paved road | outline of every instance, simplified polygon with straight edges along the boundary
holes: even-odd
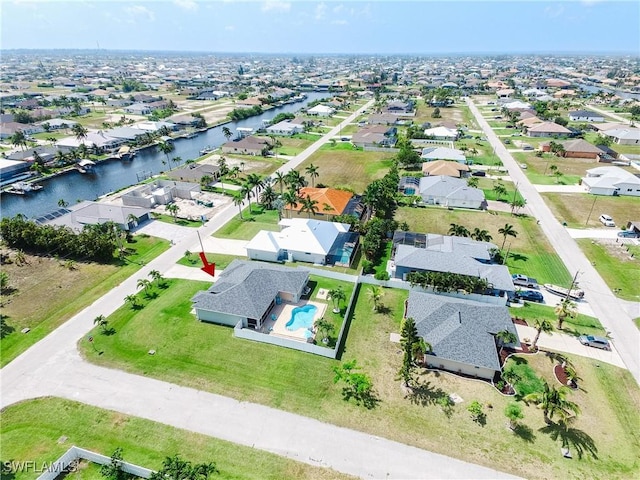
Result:
[[[261,449],[314,465],[327,467],[364,478],[515,478],[500,472],[359,432],[324,423],[297,415],[180,386],[87,363],[80,358],[75,345],[93,328],[92,319],[101,314],[108,316],[122,304],[125,296],[135,292],[137,280],[146,277],[151,270],[186,274],[181,267],[177,272],[175,263],[187,250],[196,251],[199,243],[193,229],[190,233],[176,235],[174,246],[117,286],[18,357],[0,371],[0,409],[23,400],[45,396],[57,396],[167,424]],[[198,230],[204,239],[236,215],[235,206],[229,205]],[[339,131],[339,126],[334,128],[324,137],[280,169],[285,172],[302,163],[326,141]],[[370,107],[372,101],[344,121],[345,125],[353,121],[362,110]]]
[[[518,183],[520,191],[527,201],[527,205],[533,214],[537,218],[544,233],[566,266],[572,274],[579,272],[578,278],[580,286],[585,292],[585,297],[589,302],[594,313],[606,329],[610,331],[618,352],[635,379],[640,383],[640,332],[635,326],[626,310],[614,295],[564,227],[560,224],[537,191],[482,116],[471,99],[467,98],[466,102],[502,162],[508,169],[513,180]]]
[[[622,117],[622,116],[616,114],[616,113],[604,110],[598,108],[593,105],[588,105],[587,108],[603,115],[606,117],[609,117],[614,119],[621,123],[630,124],[630,119]]]

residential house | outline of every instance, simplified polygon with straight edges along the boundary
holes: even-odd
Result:
[[[220,169],[217,165],[196,163],[189,163],[180,168],[171,170],[164,174],[173,180],[177,180],[189,182],[195,182],[200,183],[202,177],[207,176],[211,177],[216,181],[220,175]]]
[[[303,132],[304,128],[303,125],[297,123],[293,123],[287,120],[278,123],[274,125],[269,126],[266,130],[268,135],[278,135],[291,136]]]
[[[496,96],[501,99],[505,99],[509,98],[509,99],[515,94],[515,90],[510,88],[506,89],[501,89],[496,91]]]
[[[527,135],[531,137],[552,137],[567,136],[572,134],[572,131],[565,127],[561,125],[557,124],[553,122],[543,122],[527,127]]]
[[[259,330],[268,318],[273,307],[283,301],[298,303],[309,280],[309,272],[301,268],[293,268],[257,262],[242,261],[236,259],[229,264],[219,278],[208,290],[199,292],[191,299],[197,318],[201,321],[225,325],[234,327],[240,323],[242,327]]]
[[[568,116],[571,121],[582,122],[603,122],[606,120],[602,114],[587,110],[577,110],[575,111],[569,111]]]
[[[316,202],[318,212],[313,215],[314,219],[329,220],[338,215],[354,215],[358,218],[362,218],[366,213],[366,208],[362,203],[360,195],[356,195],[348,191],[329,188],[307,187],[302,187],[298,193],[301,198],[309,198]],[[308,214],[302,210],[303,205],[300,201],[296,206],[287,205],[284,209],[288,216],[303,217]]]
[[[106,150],[114,150],[126,143],[126,139],[114,138],[102,131],[97,132],[89,132],[84,139],[80,140],[73,136],[65,137],[58,140],[57,145],[59,148],[68,150],[78,148],[81,143],[89,147],[95,145]]]
[[[16,122],[8,122],[0,124],[0,139],[7,139],[13,136],[16,132],[21,131],[25,135],[30,135],[43,132],[44,128],[40,125],[28,124],[24,124]]]
[[[628,127],[615,129],[610,129],[603,132],[604,135],[612,138],[615,143],[621,145],[640,145],[640,129],[626,126]]]
[[[91,225],[102,224],[108,221],[112,221],[123,230],[130,230],[134,228],[138,225],[150,219],[150,210],[146,208],[135,206],[130,206],[100,202],[84,201],[74,205],[57,210],[56,215],[46,215],[35,220],[41,224],[64,225],[76,231],[81,231],[85,225]],[[131,217],[136,217],[135,222]]]
[[[287,261],[300,261],[323,265],[329,263],[329,256],[335,243],[337,248],[341,247],[347,235],[340,234],[348,234],[350,226],[346,224],[312,219],[294,218],[281,220],[279,224],[282,229],[278,232],[261,230],[246,246],[247,255],[250,259],[274,262]]]
[[[457,140],[458,136],[458,130],[453,128],[448,128],[444,126],[440,126],[432,128],[428,128],[424,130],[424,134],[430,138],[438,140],[444,140],[453,141]]]
[[[352,136],[351,142],[358,147],[393,147],[397,140],[397,128],[393,126],[377,125],[370,125],[362,128]]]
[[[48,120],[42,121],[38,123],[46,132],[46,128],[47,128],[51,131],[64,129],[71,128],[78,123],[74,121],[66,119],[58,118],[54,118]],[[48,125],[48,127],[45,128],[45,125]]]
[[[142,103],[134,103],[123,108],[126,113],[140,115],[149,115],[153,109],[148,104]]]
[[[335,109],[331,107],[324,105],[319,104],[307,110],[307,114],[312,116],[329,117],[335,113]]]
[[[439,146],[433,147],[427,147],[422,150],[421,157],[425,162],[430,162],[436,160],[448,160],[461,163],[466,165],[466,158],[463,151],[457,149]]]
[[[424,177],[420,178],[418,189],[414,194],[421,195],[423,203],[430,205],[441,205],[447,207],[469,208],[476,209],[485,209],[487,204],[482,190],[468,186],[466,180],[442,175]]]
[[[564,149],[563,157],[572,158],[581,158],[598,159],[606,153],[604,151],[588,142],[583,139],[574,139],[570,140],[558,142]],[[546,152],[550,152],[550,142],[545,142],[540,144],[542,151]]]
[[[137,128],[126,126],[121,127],[117,127],[110,129],[104,131],[105,134],[109,136],[114,138],[121,139],[128,142],[135,141],[137,138],[147,134],[148,132],[144,130]]]
[[[640,196],[640,178],[630,172],[619,167],[611,166],[599,167],[593,169],[587,170],[587,176],[582,178],[582,184],[586,186],[588,193],[599,195],[615,195]]]
[[[159,205],[166,205],[173,202],[177,198],[191,200],[202,190],[199,183],[182,182],[166,180],[155,180],[149,183],[138,186],[124,194],[121,197],[123,205],[149,208],[153,208]]]
[[[390,114],[398,116],[411,116],[415,115],[415,105],[413,101],[404,102],[398,100],[394,100],[387,103],[387,105],[383,108],[381,113],[385,114]]]
[[[430,162],[424,162],[422,166],[422,171],[424,176],[447,176],[457,178],[466,177],[470,169],[468,165],[453,161],[437,160]]]
[[[268,138],[251,136],[247,136],[224,143],[221,148],[223,153],[232,154],[252,155],[253,156],[261,155],[270,148],[271,144]]]
[[[502,371],[496,337],[500,331],[508,331],[519,337],[506,306],[496,306],[464,299],[452,298],[412,291],[406,303],[405,318],[412,318],[415,322],[418,335],[431,346],[431,351],[424,357],[428,368],[435,368],[487,380],[492,380]]]
[[[381,113],[379,114],[373,114],[368,117],[368,123],[371,125],[396,125],[398,121],[398,116],[390,113]]]

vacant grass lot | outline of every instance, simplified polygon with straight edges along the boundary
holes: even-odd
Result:
[[[490,385],[441,373],[422,373],[419,380],[424,384],[420,397],[406,398],[396,375],[401,362],[400,345],[389,341],[389,333],[399,332],[406,291],[384,289],[384,313],[373,312],[364,286],[360,291],[345,350],[344,359],[357,359],[363,370],[371,376],[379,402],[372,411],[343,401],[339,386],[333,384],[332,368],[338,362],[283,348],[234,339],[229,328],[197,323],[189,313],[189,297],[203,285],[196,282],[180,282],[173,285],[132,318],[125,306],[110,318],[118,333],[110,337],[94,334],[104,354],[99,356],[85,345],[80,346],[91,361],[210,391],[291,411],[349,428],[361,430],[429,450],[507,471],[529,478],[632,478],[640,474],[637,459],[640,425],[637,411],[640,406],[640,390],[627,371],[579,357],[571,359],[582,380],[579,384],[585,389],[571,394],[571,399],[579,404],[583,413],[567,432],[574,459],[570,463],[560,455],[560,441],[552,439],[557,429],[545,426],[540,410],[531,405],[522,405],[525,416],[517,435],[507,429],[503,410],[511,398],[503,397]],[[539,376],[553,383],[552,361],[541,353],[524,359]],[[481,401],[488,419],[483,428],[472,421],[466,409],[473,400]],[[436,401],[452,393],[458,394],[464,401],[446,414]],[[157,354],[152,358],[145,353],[153,345]],[[251,358],[251,368],[247,368],[247,358]],[[585,453],[578,459],[578,448]]]
[[[315,135],[303,134],[298,134],[291,137],[281,136],[276,137],[278,141],[283,145],[277,148],[278,154],[287,155],[297,155],[321,137]]]
[[[478,187],[484,191],[485,197],[488,200],[498,200],[508,204],[515,199],[525,200],[518,190],[517,194],[515,188],[513,181],[504,181],[493,179],[478,177]],[[494,190],[494,189],[497,184],[502,184],[505,188],[507,193],[499,198]]]
[[[221,473],[213,477],[225,479],[251,478],[255,479],[314,478],[320,479],[351,478],[338,472],[301,463],[273,454],[143,419],[58,398],[43,398],[7,407],[1,414],[3,459],[18,461],[35,461],[37,465],[54,461],[73,444],[109,456],[120,446],[123,450],[124,460],[150,469],[160,469],[165,457],[178,453],[184,459],[195,463],[214,462]],[[99,473],[99,467],[91,463],[88,468],[82,470],[82,474],[74,475],[68,478],[104,478]],[[11,479],[24,480],[35,478],[32,473],[17,472]],[[65,442],[58,441],[63,436],[68,438]]]
[[[216,267],[216,271],[226,268],[232,261],[239,257],[231,255],[205,252],[208,263],[215,263]],[[191,252],[191,256],[183,256],[177,263],[181,265],[197,268],[202,268],[202,262],[199,256],[199,252]]]
[[[107,265],[95,263],[76,262],[74,269],[65,268],[64,262],[50,257],[26,255],[27,263],[19,267],[16,262],[2,265],[2,270],[8,274],[10,290],[3,291],[1,313],[6,321],[3,325],[0,343],[1,351],[1,365],[4,366],[29,347],[44,337],[60,325],[141,268],[140,262],[148,263],[169,248],[169,241],[147,236],[135,235],[135,243],[125,245],[134,251],[122,265],[115,263]],[[31,329],[27,334],[20,333],[25,326]]]
[[[612,241],[583,239],[575,240],[607,284],[617,296],[626,300],[635,301],[640,301],[640,257],[637,253],[632,259],[624,245]]]
[[[250,213],[249,207],[245,208],[242,213],[243,217],[242,219],[238,216],[233,218],[221,228],[215,232],[214,236],[220,238],[225,238],[245,240],[250,240],[261,230],[279,231],[277,210],[266,210],[263,206],[252,204]]]
[[[523,273],[538,279],[542,283],[553,283],[568,286],[571,281],[571,276],[532,217],[518,216],[497,212],[492,213],[466,210],[449,210],[438,207],[416,208],[402,207],[397,210],[395,219],[400,222],[406,221],[409,225],[411,231],[427,233],[447,234],[451,223],[462,224],[472,232],[474,228],[487,229],[493,238],[493,243],[500,247],[503,239],[497,231],[507,223],[513,225],[518,234],[517,238],[508,237],[505,246],[505,251],[511,243],[510,255],[506,263],[512,273]]]
[[[597,165],[593,159],[584,159],[562,158],[550,154],[544,153],[542,157],[538,157],[532,152],[515,152],[511,154],[519,164],[526,164],[528,168],[523,171],[533,184],[556,185],[577,185],[582,177],[586,176],[586,170],[597,167]],[[554,164],[563,175],[559,177],[554,175],[553,170],[549,168]]]
[[[333,149],[330,143],[315,153],[296,169],[304,175],[305,168],[310,164],[317,165],[319,176],[315,180],[316,184],[321,183],[334,188],[341,187],[347,187],[361,194],[371,181],[383,177],[391,166],[393,154],[382,152],[366,152],[352,149],[350,143],[337,143]]]
[[[606,332],[597,318],[582,314],[578,314],[574,319],[568,318],[564,321],[562,332],[576,336],[589,334],[594,335],[606,336]],[[557,331],[557,317],[554,312],[554,305],[544,305],[535,303],[525,302],[524,307],[515,307],[509,308],[512,316],[532,321],[538,319],[548,319]],[[529,326],[533,326],[532,322]]]
[[[585,193],[541,193],[543,197],[558,220],[567,222],[568,226],[574,228],[604,228],[598,219],[600,215],[604,213],[610,215],[619,227],[626,224],[638,216],[637,212],[640,212],[640,197],[620,196],[598,196]]]

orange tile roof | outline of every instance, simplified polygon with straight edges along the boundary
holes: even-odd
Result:
[[[352,192],[328,188],[322,188],[304,187],[300,189],[299,196],[304,199],[308,196],[313,200],[317,201],[317,213],[332,215],[341,215],[345,209],[349,201],[353,196]],[[294,208],[287,206],[286,209],[296,211],[300,211],[302,207],[302,203],[298,201],[298,205]],[[327,208],[325,211],[325,204]]]

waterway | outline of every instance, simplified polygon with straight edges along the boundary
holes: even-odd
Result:
[[[158,173],[168,169],[167,157],[155,147],[139,151],[132,161],[107,160],[94,166],[95,174],[81,174],[75,171],[42,181],[45,188],[27,195],[1,194],[0,215],[5,218],[21,213],[30,218],[35,218],[58,208],[58,201],[62,199],[71,204],[84,200],[94,200],[103,195],[137,183],[139,176]],[[183,161],[199,157],[199,151],[208,146],[217,147],[226,142],[222,130],[223,126],[219,126],[200,133],[192,139],[183,138],[174,140],[175,149],[169,157],[181,157]],[[233,132],[240,127],[250,127],[256,129],[262,126],[262,120],[270,120],[280,113],[293,113],[306,106],[310,101],[331,96],[326,92],[307,92],[307,97],[302,101],[289,104],[269,110],[260,115],[224,125]],[[176,165],[172,162],[172,168]]]
[[[623,99],[631,99],[640,100],[640,93],[636,93],[626,92],[604,86],[595,85],[579,83],[578,85],[584,90],[590,93],[596,94],[600,91],[609,92],[613,93]]]

